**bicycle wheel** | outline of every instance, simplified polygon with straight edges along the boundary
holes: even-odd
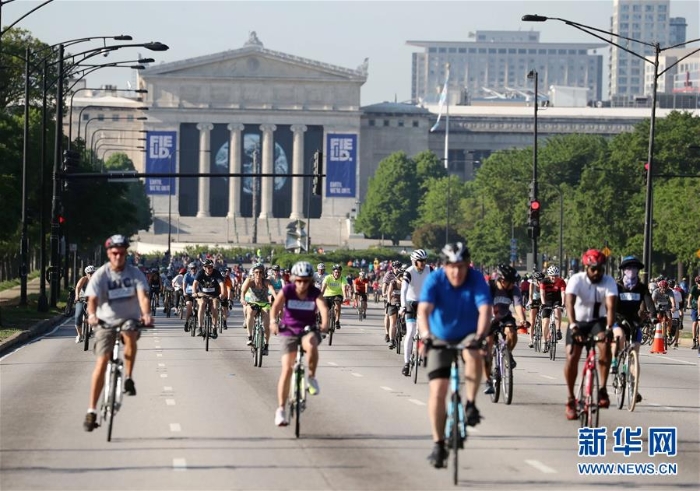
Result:
[[[259,323],[260,321],[258,320],[255,327],[255,338],[254,342],[255,350],[255,359],[257,368],[262,366],[263,356],[264,340],[263,327]]]
[[[83,341],[84,345],[83,347],[84,351],[88,351],[89,347],[89,340],[91,332],[91,328],[89,324],[85,319],[83,322],[83,330],[82,328],[83,336]]]
[[[500,391],[501,379],[498,353],[498,348],[494,345],[491,364],[491,379],[493,386],[494,392],[490,396],[492,402],[497,403],[500,398]]]
[[[542,347],[541,346],[542,328],[541,319],[538,315],[535,325],[535,330],[533,338],[534,342],[534,348],[536,352],[541,352]]]
[[[504,346],[502,354],[502,377],[501,386],[503,391],[504,401],[506,405],[511,405],[513,394],[513,377],[510,351]]]
[[[197,318],[194,312],[193,312],[190,318],[189,322],[190,334],[192,337],[196,337],[197,325]]]
[[[626,390],[626,369],[622,368],[626,366],[626,357],[623,350],[617,357],[617,361],[618,373],[613,375],[613,388],[616,398],[616,404],[618,409],[623,409]]]
[[[211,325],[212,321],[210,316],[208,313],[206,316],[205,314],[204,329],[205,351],[209,351],[209,344]]]
[[[108,421],[107,440],[109,443],[111,440],[116,404],[116,393],[118,385],[118,379],[120,375],[116,367],[117,367],[115,363],[110,363],[110,381],[108,390],[109,390],[106,403],[107,405],[107,417]]]
[[[639,359],[636,351],[630,350],[628,354],[626,374],[627,372],[627,388],[628,392],[627,397],[627,403],[628,411],[632,412],[635,409],[639,383],[639,372],[640,368]]]
[[[166,315],[166,318],[170,318],[171,316],[170,300],[170,296],[168,295],[166,295],[164,301],[164,307]]]
[[[557,335],[556,328],[557,327],[553,325],[550,334],[550,346],[549,353],[550,359],[551,361],[555,361],[556,357]]]
[[[459,415],[460,413],[460,400],[459,393],[455,392],[452,396],[452,418],[451,436],[453,456],[453,484],[458,485],[458,452],[461,445],[461,439]]]
[[[396,346],[396,353],[397,355],[401,354],[402,338],[402,330],[401,323],[397,321],[396,332],[395,340]]]
[[[414,384],[417,384],[418,373],[420,362],[420,357],[417,349],[414,349],[414,353],[412,359],[413,380]],[[415,344],[417,344],[417,341],[414,341]]]
[[[589,370],[586,368],[584,368],[579,385],[579,387],[576,398],[576,409],[578,412],[579,419],[581,428],[588,426],[588,417],[587,404],[589,404],[588,398],[586,394],[586,380],[588,376]]]
[[[588,422],[590,427],[595,428],[599,426],[599,412],[600,412],[598,395],[599,391],[599,383],[598,374],[597,370],[592,370],[592,380],[591,387],[590,402],[587,409],[588,411]]]
[[[295,435],[298,439],[300,435],[300,415],[302,407],[303,397],[302,390],[302,381],[304,377],[303,371],[297,368],[295,379],[295,410],[296,414],[295,427]]]

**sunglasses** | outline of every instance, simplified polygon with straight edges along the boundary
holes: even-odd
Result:
[[[421,262],[423,263],[427,261],[424,259],[417,259],[416,262]]]
[[[309,283],[312,281],[309,279],[295,279],[295,283]]]
[[[593,272],[601,272],[605,269],[604,268],[603,266],[588,266],[588,270],[592,271]]]

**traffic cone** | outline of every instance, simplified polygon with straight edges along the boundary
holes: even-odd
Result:
[[[529,331],[528,331],[527,327],[523,326],[522,326],[518,328],[518,334],[528,334]]]
[[[664,338],[662,324],[657,322],[656,326],[655,333],[650,353],[662,354],[666,354],[664,343]]]

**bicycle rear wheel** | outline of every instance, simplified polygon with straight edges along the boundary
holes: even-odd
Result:
[[[262,367],[263,359],[264,340],[263,327],[260,325],[256,325],[255,330],[255,338],[254,342],[255,350],[255,362],[257,367]]]
[[[510,351],[505,347],[502,354],[502,379],[501,383],[503,391],[504,401],[506,405],[511,405],[513,394],[513,376]]]
[[[626,381],[627,379],[625,371],[627,371],[622,368],[626,366],[626,358],[623,351],[617,357],[617,361],[618,373],[613,375],[613,388],[616,398],[616,405],[618,409],[623,409],[626,391]]]
[[[170,296],[168,293],[165,297],[164,302],[164,307],[166,315],[166,319],[171,317],[171,303]]]
[[[498,348],[494,345],[491,364],[491,379],[493,386],[494,392],[490,396],[492,402],[497,403],[500,398],[500,391],[501,379],[499,361],[498,352]]]
[[[91,327],[87,321],[83,321],[83,327],[82,331],[83,333],[84,351],[88,351],[89,347],[89,340],[91,331]]]
[[[205,351],[209,351],[209,344],[211,325],[212,321],[210,316],[206,314],[205,318],[204,327],[205,350]]]
[[[107,418],[108,422],[107,435],[107,441],[110,442],[111,440],[113,425],[116,407],[116,401],[117,397],[116,393],[118,385],[119,372],[118,372],[116,363],[110,363],[110,378],[107,396]]]
[[[534,348],[536,352],[541,352],[541,347],[542,327],[541,320],[539,316],[538,316],[535,323],[535,330],[533,338],[534,342]]]
[[[396,353],[397,355],[401,354],[402,338],[403,340],[401,322],[397,322],[395,339],[396,347]]]
[[[297,369],[295,376],[295,410],[296,414],[295,427],[295,435],[298,439],[300,435],[300,414],[302,411],[303,394],[302,393],[302,382],[304,375],[301,370]]]
[[[549,356],[551,361],[555,361],[556,356],[557,336],[557,328],[556,324],[554,320],[552,320],[550,326],[550,337]]]
[[[414,352],[412,360],[413,380],[414,384],[417,384],[418,373],[419,369],[420,361],[420,357],[419,353],[417,349],[414,349]],[[417,341],[414,341],[415,344],[417,344]]]
[[[588,406],[588,422],[590,427],[595,428],[599,426],[599,414],[600,412],[598,395],[599,391],[599,383],[598,374],[597,370],[592,370],[592,380],[591,387],[590,402]]]
[[[626,371],[627,375],[627,407],[630,412],[634,411],[636,405],[638,392],[639,380],[639,371],[640,367],[639,363],[639,359],[636,351],[632,350],[628,352],[627,369]]]
[[[588,376],[588,369],[584,369],[583,373],[582,373],[576,398],[576,409],[578,412],[579,419],[581,428],[589,426],[588,423],[588,419],[587,404],[589,403],[588,398],[586,394],[586,379]]]

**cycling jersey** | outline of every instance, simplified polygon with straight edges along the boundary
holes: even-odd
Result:
[[[668,312],[671,308],[671,301],[669,296],[670,292],[668,290],[662,293],[660,289],[656,289],[652,295],[652,299],[658,311],[664,311]]]
[[[183,281],[184,289],[185,293],[190,295],[193,293],[193,289],[192,285],[195,280],[195,275],[194,275],[189,272],[188,273],[184,275]]]
[[[159,291],[161,282],[160,277],[159,275],[150,275],[148,279],[148,283],[151,290],[155,292]]]
[[[269,291],[268,287],[269,283],[267,280],[262,280],[262,286],[258,287],[256,286],[255,281],[251,280],[248,284],[248,288],[244,297],[246,302],[251,303],[269,303]]]
[[[345,280],[342,278],[335,279],[332,275],[327,275],[323,280],[322,285],[326,285],[323,295],[325,297],[340,296],[344,296],[344,288]]]
[[[639,312],[642,304],[644,303],[648,311],[652,312],[655,310],[649,294],[647,285],[643,283],[639,282],[633,287],[629,289],[625,288],[621,282],[617,282],[618,292],[618,302],[616,312],[627,321],[636,323],[640,322]]]
[[[369,282],[366,278],[356,278],[353,282],[355,290],[358,294],[365,294],[367,290],[367,286]]]
[[[552,280],[547,278],[540,283],[540,292],[544,304],[549,305],[560,305],[562,302],[562,292],[565,292],[566,288],[566,284],[560,277],[556,277]]]
[[[210,276],[206,274],[205,270],[200,270],[195,279],[198,283],[198,291],[208,296],[218,296],[221,291],[221,286],[223,283],[223,278],[218,270],[213,270]]]
[[[576,321],[581,323],[594,322],[605,318],[607,314],[606,302],[606,298],[610,296],[617,296],[617,286],[613,278],[608,275],[604,275],[598,283],[592,283],[585,272],[573,274],[567,285],[566,294],[572,294],[576,296],[574,307]]]
[[[313,277],[314,286],[315,286],[320,290],[322,286],[324,279],[328,276],[326,273],[320,274],[316,272]]]
[[[279,333],[282,336],[300,336],[303,332],[305,327],[315,325],[316,321],[316,300],[320,295],[320,291],[312,285],[307,289],[307,295],[305,299],[301,299],[297,296],[295,284],[288,284],[283,287],[282,291],[285,298],[285,308],[282,315],[281,322],[281,327]]]
[[[493,304],[493,315],[495,320],[500,321],[512,319],[510,308],[511,304],[514,306],[522,306],[522,295],[519,287],[513,284],[512,289],[503,289],[499,287],[497,282],[492,281],[489,283]]]
[[[411,266],[405,271],[401,288],[401,306],[408,308],[410,303],[418,301],[425,280],[432,271],[431,266],[424,267],[422,271],[419,271],[415,266]]]
[[[172,281],[172,285],[176,291],[181,290],[183,289],[184,277],[184,275],[180,274],[178,274]]]
[[[274,277],[269,279],[270,284],[272,285],[275,292],[279,292],[282,288],[283,287],[282,278],[274,278]]]

